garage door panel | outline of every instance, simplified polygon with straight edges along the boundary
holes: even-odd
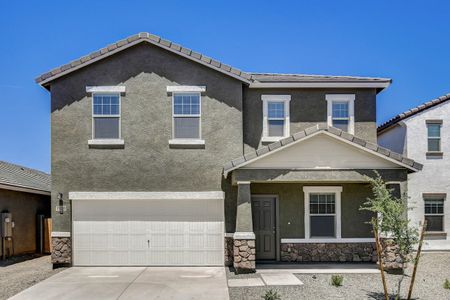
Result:
[[[132,201],[108,200],[73,201],[74,265],[223,265],[223,234],[224,230],[223,215],[223,200],[170,200]]]

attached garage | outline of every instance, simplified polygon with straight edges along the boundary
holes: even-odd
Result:
[[[120,192],[105,193],[73,192],[68,195],[72,201],[73,243],[73,264],[77,266],[155,266],[168,265],[211,266],[215,265],[222,266],[224,262],[224,208],[222,192],[213,192],[163,193],[157,192],[147,193],[143,192],[125,193]]]

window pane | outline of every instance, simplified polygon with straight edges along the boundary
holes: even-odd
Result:
[[[285,117],[284,108],[284,102],[268,102],[268,118],[283,118]]]
[[[200,113],[200,96],[198,95],[192,94],[178,94],[174,96],[174,114],[177,115],[199,115]]]
[[[178,118],[174,118],[174,138],[200,138],[200,118],[196,117],[176,117]]]
[[[425,216],[425,220],[427,221],[427,231],[443,231],[443,216]]]
[[[335,217],[333,216],[311,216],[310,219],[310,233],[311,237],[335,237]]]
[[[275,137],[280,137],[284,136],[284,120],[268,120],[268,136]]]
[[[93,111],[94,115],[119,115],[120,113],[120,99],[118,95],[94,95],[93,102]]]
[[[425,210],[425,214],[443,214],[444,210],[444,200],[425,200],[425,207],[424,205]]]
[[[347,132],[348,130],[348,125],[349,121],[347,120],[333,120],[333,127],[340,129]]]
[[[310,194],[310,214],[334,214],[335,212],[335,195],[333,194]]]
[[[349,117],[348,106],[349,105],[348,102],[333,102],[332,105],[332,117],[335,118],[347,118]]]
[[[115,139],[119,138],[119,118],[115,117],[103,117],[99,118],[94,118],[94,138],[97,139]]]
[[[436,139],[435,138],[431,139],[428,139],[428,151],[440,151],[440,139]]]
[[[119,104],[119,97],[117,96],[111,96],[111,104]]]
[[[428,137],[440,137],[440,128],[441,128],[440,124],[429,124],[427,125],[428,129]]]
[[[94,114],[98,114],[98,115],[102,114],[102,106],[100,105],[94,104]]]

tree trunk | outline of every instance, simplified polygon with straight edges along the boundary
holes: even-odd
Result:
[[[384,272],[384,268],[382,256],[382,249],[381,244],[379,238],[378,231],[378,227],[374,225],[373,228],[375,238],[377,254],[379,263],[382,280],[385,298],[385,300],[389,300],[389,296],[387,288],[387,285]],[[378,219],[377,221],[377,225],[378,223]]]
[[[419,242],[418,249],[414,263],[414,268],[410,284],[408,295],[407,299],[410,300],[412,296],[412,293],[414,285],[415,279],[420,257],[423,243],[424,235],[427,225],[427,221],[425,220],[424,219],[423,224],[421,231]]]

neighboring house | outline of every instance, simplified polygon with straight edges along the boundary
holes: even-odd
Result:
[[[409,216],[413,224],[417,227],[427,219],[427,227],[426,242],[424,246],[424,250],[450,250],[450,206],[447,199],[450,193],[450,93],[418,106],[396,116],[380,126],[378,130],[378,143],[383,146],[414,159],[424,165],[423,171],[418,173],[412,173],[408,175],[408,193],[410,210]]]
[[[0,161],[0,259],[5,253],[5,256],[36,252],[40,247],[38,237],[42,237],[43,232],[38,233],[38,215],[43,215],[50,218],[50,175],[43,172],[2,161]],[[5,221],[2,215],[11,221],[14,225],[12,229],[12,240],[9,233],[6,239],[3,235],[3,225],[1,221]],[[11,213],[10,218],[3,213]]]
[[[386,181],[396,183],[400,190],[405,191],[407,174],[422,169],[420,164],[376,145],[376,95],[390,85],[391,79],[290,74],[260,74],[244,72],[151,34],[141,33],[120,41],[42,75],[35,80],[51,92],[52,182],[52,204],[65,206],[67,210],[53,215],[53,246],[61,251],[54,251],[53,262],[80,265],[219,265],[234,263],[237,270],[254,270],[256,260],[283,261],[371,261],[375,259],[371,227],[366,223],[372,215],[358,209],[372,193],[366,176],[373,176],[376,169]]]

